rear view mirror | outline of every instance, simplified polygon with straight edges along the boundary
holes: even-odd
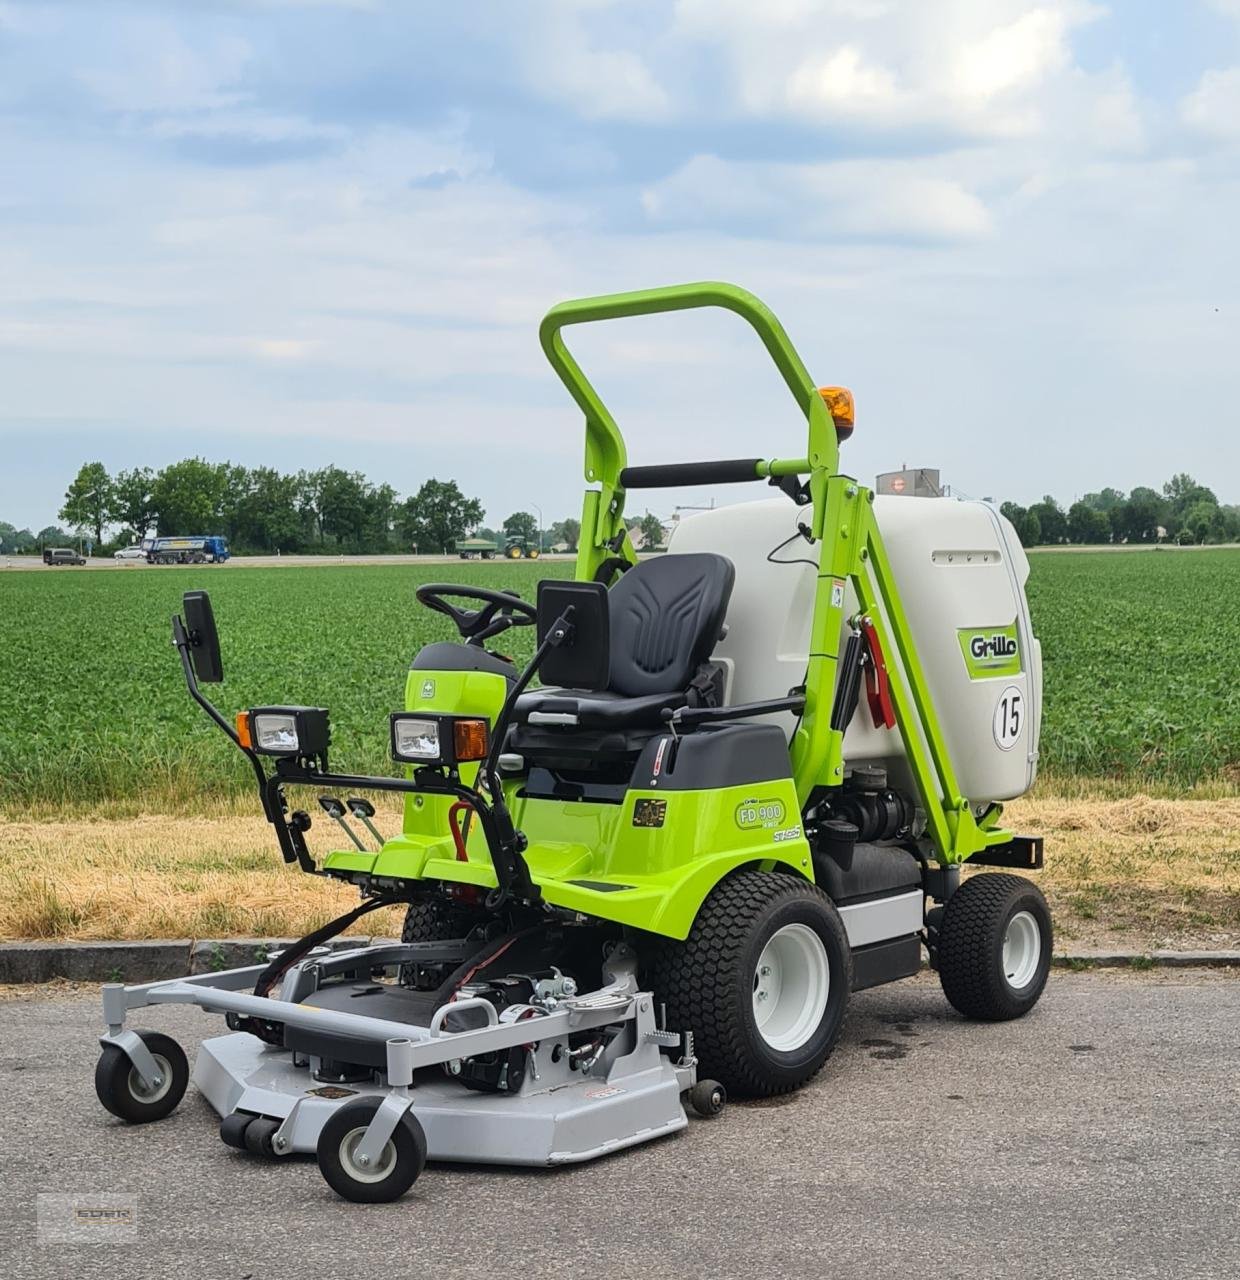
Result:
[[[191,591],[183,595],[184,619],[190,645],[190,654],[198,681],[205,683],[217,683],[223,680],[222,664],[219,641],[209,595],[203,591]]]
[[[539,669],[540,678],[544,684],[586,690],[601,690],[607,688],[609,677],[609,605],[606,587],[602,583],[545,580],[539,583],[537,601],[537,635],[540,643],[545,639],[552,626],[568,607],[572,607],[570,636],[565,642],[547,652]]]

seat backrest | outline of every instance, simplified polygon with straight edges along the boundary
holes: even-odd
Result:
[[[608,593],[610,617],[610,691],[629,697],[686,690],[701,665],[708,660],[719,639],[735,577],[732,562],[721,555],[703,552],[672,556],[662,555],[643,560],[624,573]]]

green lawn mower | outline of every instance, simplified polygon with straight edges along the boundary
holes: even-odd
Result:
[[[341,773],[329,766],[330,716],[322,707],[264,705],[226,719],[200,688],[223,677],[218,637],[206,593],[189,592],[172,631],[191,695],[246,756],[286,863],[357,886],[360,906],[256,966],[139,986],[106,985],[97,1092],[105,1108],[130,1123],[159,1119],[177,1106],[190,1078],[185,1052],[167,1036],[125,1027],[130,1009],[171,1002],[224,1014],[230,1033],[205,1040],[197,1053],[193,1081],[222,1118],[223,1141],[266,1158],[313,1152],[329,1185],[352,1201],[395,1200],[431,1160],[541,1165],[582,1161],[685,1128],[688,1111],[717,1116],[729,1094],[760,1097],[793,1090],[818,1073],[837,1042],[852,992],[917,973],[925,950],[949,1000],[967,1018],[999,1021],[1024,1015],[1040,997],[1051,960],[1051,920],[1040,890],[1010,870],[1041,867],[1042,843],[1001,826],[1002,803],[1033,785],[1041,707],[1041,664],[1023,589],[1029,566],[1010,525],[984,503],[876,496],[839,470],[839,444],[852,432],[852,396],[813,384],[777,319],[750,293],[713,282],[569,302],[552,309],[540,328],[544,351],[586,417],[585,498],[575,580],[540,582],[535,602],[476,585],[423,584],[416,598],[455,623],[461,642],[427,644],[411,662],[404,708],[390,716],[394,777]],[[751,324],[773,359],[807,426],[806,444],[793,456],[630,467],[618,427],[562,340],[567,325],[706,306],[725,307]],[[629,490],[745,481],[772,486],[769,498],[704,512],[679,523],[666,554],[638,560],[623,520]],[[368,912],[394,903],[407,907],[401,942],[342,947],[332,939]],[[312,811],[290,799],[306,788],[349,844],[316,860],[307,843]],[[534,657],[522,668],[487,645],[520,625],[537,629]],[[403,795],[403,830],[384,840],[368,791]],[[960,879],[962,863],[1010,869]]]

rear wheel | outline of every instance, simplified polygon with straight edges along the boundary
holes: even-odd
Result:
[[[704,902],[685,942],[659,940],[650,959],[650,980],[658,999],[666,1003],[668,1026],[693,1031],[701,1072],[718,1080],[730,1094],[764,1097],[789,1091],[811,1079],[830,1056],[842,1027],[852,983],[851,955],[840,915],[821,890],[797,877],[749,870],[724,879]]]
[[[939,931],[937,958],[941,984],[950,1003],[966,1017],[986,1021],[1010,1020],[1022,1016],[1036,1004],[1044,988],[1050,969],[1053,935],[1049,909],[1040,890],[1027,879],[1013,874],[978,874],[965,881],[946,903]]]

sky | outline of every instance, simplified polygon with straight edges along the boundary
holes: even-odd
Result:
[[[756,292],[779,315],[816,381],[853,388],[858,421],[841,466],[866,482],[896,465],[937,466],[957,493],[1022,501],[1161,482],[1181,469],[1240,502],[1240,263],[1240,0],[1043,0],[535,0],[447,5],[356,0],[0,0],[0,519],[37,530],[53,520],[79,463],[158,467],[187,455],[295,470],[337,463],[411,494],[427,477],[455,478],[497,524],[513,510],[539,508],[548,522],[580,510],[581,417],[541,355],[535,330],[544,311],[563,298],[704,279],[728,280]],[[754,336],[734,315],[697,312],[576,329],[571,344],[621,422],[632,463],[803,452],[804,422]],[[632,494],[630,513],[709,502],[706,489]],[[735,485],[713,493],[722,502],[761,494]]]

